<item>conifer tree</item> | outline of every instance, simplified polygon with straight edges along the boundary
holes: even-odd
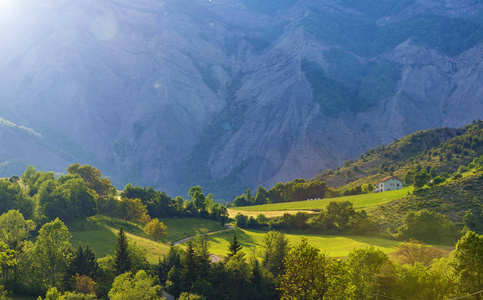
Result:
[[[123,229],[123,227],[121,227],[119,232],[116,246],[114,256],[115,265],[115,269],[116,269],[118,274],[122,274],[126,272],[131,270],[132,264],[132,260],[129,253],[128,246],[128,241]]]
[[[184,290],[190,292],[191,286],[195,281],[197,277],[198,273],[198,262],[192,240],[190,239],[187,246],[186,253],[184,260],[184,267],[182,271],[182,279]]]
[[[230,253],[228,254],[228,258],[230,258],[234,256],[242,249],[242,245],[239,243],[236,235],[234,235],[233,238],[232,242],[230,244],[229,249]]]

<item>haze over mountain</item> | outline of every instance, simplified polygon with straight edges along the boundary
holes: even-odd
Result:
[[[74,162],[95,165],[121,189],[128,182],[162,189],[173,195],[186,193],[188,187],[198,185],[226,200],[250,187],[266,186],[300,177],[309,178],[326,168],[332,168],[374,146],[419,130],[443,126],[460,127],[483,116],[483,2],[478,0],[414,0],[402,1],[380,0],[272,0],[268,1],[244,0],[140,0],[68,1],[0,0],[0,144],[0,176],[9,176],[23,172],[26,166],[53,167],[60,172]]]

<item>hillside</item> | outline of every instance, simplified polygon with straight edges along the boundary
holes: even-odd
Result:
[[[2,12],[0,35],[4,46],[0,50],[0,118],[39,134],[39,138],[25,137],[25,133],[0,125],[0,177],[22,173],[27,165],[60,173],[73,162],[95,165],[121,189],[129,182],[165,190],[170,194],[184,194],[190,186],[199,185],[225,200],[259,184],[269,187],[296,178],[310,178],[328,168],[332,169],[378,145],[420,130],[444,126],[460,127],[483,115],[482,96],[483,4],[479,1],[457,0],[362,1],[348,0],[309,1],[197,0],[136,1],[118,0],[70,2],[64,1],[6,0]]]
[[[454,180],[450,180],[438,186],[428,187],[416,191],[411,195],[368,209],[368,212],[374,214],[379,220],[379,224],[383,228],[388,228],[393,231],[398,227],[402,225],[402,221],[404,217],[408,212],[426,209],[446,215],[453,222],[461,228],[463,227],[463,218],[470,209],[477,220],[481,220],[483,212],[482,208],[483,202],[482,198],[483,194],[483,174],[481,171],[474,174],[470,174],[459,179]],[[475,226],[472,230],[478,230]],[[482,221],[477,221],[478,225]]]
[[[367,183],[374,183],[388,176],[394,176],[403,180],[408,170],[417,168],[428,169],[434,167],[437,173],[452,173],[457,171],[460,165],[467,165],[475,158],[479,158],[483,153],[483,121],[479,120],[459,129],[449,128],[440,128],[421,131],[408,135],[387,145],[378,146],[361,155],[359,159],[346,161],[343,167],[336,171],[328,170],[318,175],[314,179],[325,181],[330,187],[345,189]]]

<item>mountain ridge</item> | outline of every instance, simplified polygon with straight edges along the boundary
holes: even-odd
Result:
[[[310,178],[326,168],[333,168],[373,147],[422,129],[444,126],[460,127],[482,116],[483,24],[477,17],[482,14],[483,5],[477,1],[406,1],[398,7],[391,6],[389,1],[270,1],[263,4],[252,0],[172,1],[139,1],[134,4],[123,0],[112,0],[96,6],[94,1],[72,4],[60,0],[50,4],[22,0],[16,4],[25,8],[23,21],[9,24],[0,34],[8,46],[0,50],[0,65],[4,71],[0,76],[0,117],[35,130],[44,136],[51,156],[56,157],[56,163],[44,163],[61,171],[74,162],[95,164],[121,189],[128,181],[145,186],[150,185],[180,195],[190,186],[199,185],[225,199],[261,184],[267,187],[298,177]],[[43,155],[15,155],[13,150],[1,145],[0,162],[23,161],[27,164],[44,165]],[[315,68],[302,68],[304,60]]]

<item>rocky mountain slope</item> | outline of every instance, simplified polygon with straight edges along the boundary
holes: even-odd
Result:
[[[121,188],[127,183],[151,185],[173,194],[184,194],[189,186],[202,185],[206,191],[226,200],[248,187],[267,186],[298,177],[310,178],[325,168],[332,168],[378,144],[386,143],[417,130],[443,126],[460,127],[483,115],[483,2],[476,0],[410,0],[406,1],[332,0],[317,1],[303,0],[266,1],[244,0],[156,0],[56,1],[6,0],[0,17],[0,117],[16,126],[0,126],[0,175],[20,174],[26,165],[53,166],[60,172],[73,162],[94,164]],[[40,134],[34,138],[25,138],[20,126]]]

